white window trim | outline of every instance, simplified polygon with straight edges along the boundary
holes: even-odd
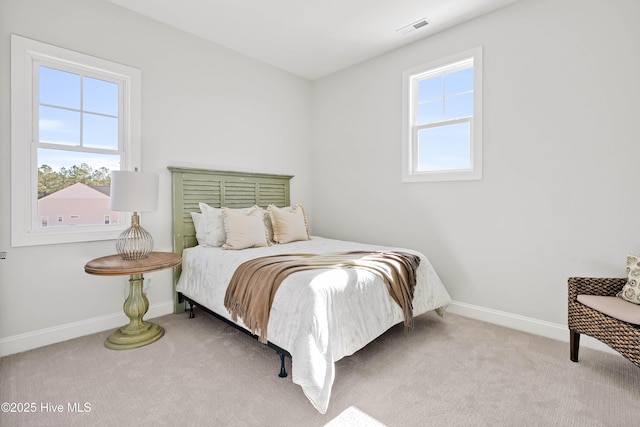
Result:
[[[458,181],[463,180],[482,180],[482,68],[482,46],[450,55],[450,56],[419,65],[403,71],[402,138],[402,182]],[[459,62],[473,57],[474,65],[474,113],[471,122],[471,169],[421,172],[414,171],[415,127],[412,122],[414,115],[413,109],[415,93],[412,93],[412,79],[425,74],[432,70]]]
[[[72,67],[91,68],[100,73],[114,76],[123,81],[124,99],[129,101],[123,107],[123,135],[124,149],[127,153],[125,165],[121,165],[123,171],[141,167],[141,73],[138,69],[47,44],[12,34],[11,39],[11,225],[12,247],[115,239],[126,227],[127,221],[122,221],[117,225],[110,226],[102,225],[62,228],[52,227],[42,228],[36,226],[37,212],[37,175],[25,171],[35,171],[36,154],[32,150],[33,125],[30,121],[34,111],[33,98],[33,68],[37,62],[51,60],[57,63],[65,63]]]

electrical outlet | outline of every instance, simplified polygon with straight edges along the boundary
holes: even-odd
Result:
[[[7,255],[7,252],[6,251],[2,251],[1,253],[0,251],[0,259],[2,259],[2,260],[6,259]]]

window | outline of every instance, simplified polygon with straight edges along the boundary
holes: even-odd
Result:
[[[482,133],[481,128],[482,86],[482,47],[474,49],[404,71],[403,76],[403,182],[461,180],[473,180],[482,178]]]
[[[109,211],[109,197],[110,171],[115,170],[132,170],[140,165],[140,70],[21,37],[11,35],[12,49],[12,172],[12,245],[17,246],[113,239],[124,229],[127,221],[120,221],[120,213]],[[58,218],[57,222],[48,222],[48,216]],[[104,221],[107,216],[113,221]]]

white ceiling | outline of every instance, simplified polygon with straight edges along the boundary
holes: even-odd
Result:
[[[300,76],[313,80],[378,55],[519,0],[257,0],[108,0],[121,6],[214,42]],[[429,24],[406,34],[398,30],[425,18]]]

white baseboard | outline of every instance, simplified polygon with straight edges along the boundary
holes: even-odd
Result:
[[[0,357],[13,354],[102,331],[116,328],[128,323],[129,320],[123,312],[112,314],[84,320],[0,339]],[[515,314],[455,301],[448,307],[447,312],[538,335],[568,343],[568,329],[566,325],[552,323]],[[151,305],[144,319],[149,319],[173,313],[173,301]],[[599,341],[584,335],[581,338],[581,346],[587,347],[618,355],[614,350]]]
[[[455,301],[448,307],[447,312],[525,332],[534,334],[557,340],[562,341],[567,343],[567,358],[569,353],[569,332],[567,324],[558,324],[540,320],[515,314]],[[586,347],[618,355],[620,354],[605,344],[589,336],[581,335],[580,344],[581,347]]]
[[[83,336],[119,327],[128,324],[129,320],[127,316],[122,312],[112,314],[88,319],[57,326],[36,331],[0,339],[0,357],[21,352]],[[173,312],[173,301],[150,305],[148,310],[143,319],[149,319],[169,314]]]

